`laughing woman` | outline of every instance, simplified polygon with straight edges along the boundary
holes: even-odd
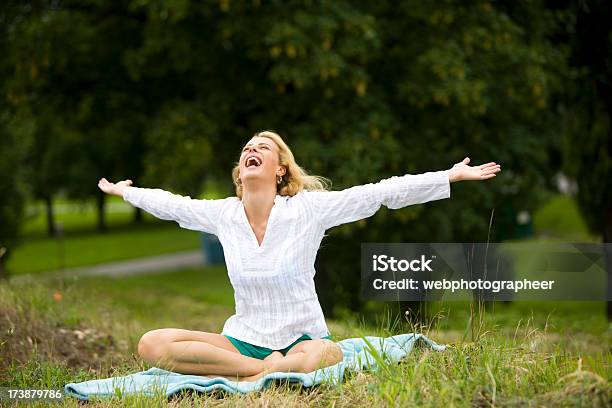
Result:
[[[227,320],[221,334],[172,328],[152,330],[143,335],[138,345],[138,353],[147,363],[179,373],[225,377],[243,381],[253,381],[270,372],[308,372],[338,363],[342,358],[342,351],[332,340],[313,283],[315,257],[325,232],[332,227],[370,217],[383,205],[393,209],[450,197],[450,183],[462,180],[484,180],[494,177],[501,167],[494,162],[471,167],[467,157],[450,169],[414,175],[395,176],[379,182],[356,186],[340,191],[326,191],[324,178],[309,175],[297,164],[291,151],[278,134],[265,130],[254,135],[243,148],[232,174],[236,189],[236,196],[220,199],[193,199],[158,189],[133,187],[131,179],[112,184],[103,177],[99,182],[98,187],[106,193],[115,195],[161,219],[175,221],[183,228],[215,234],[223,247],[229,278],[235,292],[236,313]]]

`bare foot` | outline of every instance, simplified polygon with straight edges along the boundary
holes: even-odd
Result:
[[[243,377],[235,376],[222,376],[220,375],[216,377],[221,377],[226,378],[232,381],[256,381],[268,374],[277,371],[275,363],[284,358],[283,354],[278,351],[274,351],[269,355],[261,361],[266,361],[265,367],[263,371],[257,374],[250,376],[241,376]]]
[[[235,377],[231,380],[236,381],[256,381],[268,374],[274,372],[278,371],[276,368],[276,363],[284,358],[283,354],[278,351],[274,351],[261,361],[266,361],[265,367],[263,371],[257,374],[250,376],[239,377],[237,378]]]
[[[274,352],[264,359],[264,361],[268,362],[267,367],[261,372],[255,375],[250,376],[240,377],[238,381],[256,381],[268,374],[279,371],[277,363],[281,360],[285,358],[280,352]]]

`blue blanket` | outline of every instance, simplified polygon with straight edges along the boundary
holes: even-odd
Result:
[[[403,358],[411,352],[416,341],[420,341],[435,350],[442,351],[446,346],[437,344],[421,334],[410,333],[385,338],[369,336],[342,340],[336,343],[341,347],[344,357],[340,363],[308,373],[294,373],[278,372],[269,374],[256,381],[248,382],[242,381],[238,382],[219,377],[210,377],[180,374],[154,367],[144,371],[125,376],[66,384],[64,388],[66,393],[81,400],[88,400],[91,396],[101,397],[120,396],[139,393],[151,396],[158,392],[162,392],[169,396],[185,390],[193,390],[205,393],[215,390],[221,390],[233,393],[245,393],[265,389],[274,381],[282,380],[300,384],[305,387],[310,387],[324,382],[334,384],[342,381],[345,370],[359,371],[369,369],[375,369],[379,361],[396,362]]]

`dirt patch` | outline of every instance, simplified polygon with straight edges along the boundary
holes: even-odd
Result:
[[[74,329],[51,324],[30,313],[10,309],[0,306],[0,373],[6,372],[6,368],[13,363],[20,365],[29,361],[35,357],[76,369],[87,369],[96,367],[96,372],[105,367],[109,368],[111,361],[117,362],[126,360],[129,355],[126,342],[117,342],[112,335],[100,331],[94,328],[79,327]]]

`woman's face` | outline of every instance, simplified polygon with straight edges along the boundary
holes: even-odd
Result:
[[[240,158],[240,178],[243,183],[248,180],[268,180],[276,185],[277,174],[278,170],[280,175],[284,173],[279,165],[279,150],[275,142],[268,138],[260,136],[255,136],[244,146]]]

